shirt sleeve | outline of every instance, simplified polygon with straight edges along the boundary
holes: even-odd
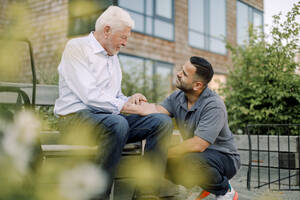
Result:
[[[103,92],[100,88],[96,86],[97,81],[88,67],[88,59],[79,45],[75,43],[71,39],[67,44],[62,57],[61,64],[61,70],[66,82],[68,86],[75,95],[86,105],[94,109],[118,114],[124,105],[126,101],[123,97],[119,98]]]
[[[221,131],[224,125],[225,121],[225,112],[221,107],[217,107],[212,105],[208,105],[207,108],[204,109],[203,114],[195,130],[194,134],[205,140],[211,144],[213,144]]]
[[[176,97],[175,93],[173,93],[165,99],[160,105],[164,107],[170,114],[171,117],[174,117],[175,109],[175,103],[174,105],[175,99],[175,95]]]
[[[118,92],[117,98],[122,100],[126,102],[128,101],[129,97],[126,96],[122,93],[121,88]]]

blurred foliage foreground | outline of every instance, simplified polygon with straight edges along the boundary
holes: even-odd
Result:
[[[269,36],[257,32],[250,27],[249,30],[249,41],[242,46],[236,47],[230,44],[226,46],[232,52],[233,66],[228,75],[226,84],[221,91],[225,97],[230,126],[234,133],[242,133],[247,124],[300,124],[300,84],[299,63],[294,59],[299,53],[300,26],[299,22],[300,14],[300,0],[286,16],[285,20],[281,23],[281,15],[273,16],[273,25]],[[292,131],[292,133],[297,133],[297,131]]]
[[[42,159],[41,152],[41,147],[39,141],[40,137],[41,121],[38,117],[31,112],[27,111],[22,111],[15,115],[13,122],[8,122],[4,119],[0,119],[0,192],[0,199],[11,200],[33,200],[37,199],[42,200],[51,200],[55,199],[66,200],[86,200],[104,191],[106,182],[105,173],[90,161],[86,159],[62,159],[58,162],[46,162]]]

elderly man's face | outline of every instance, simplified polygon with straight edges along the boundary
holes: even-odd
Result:
[[[126,27],[120,30],[117,30],[110,34],[108,38],[107,47],[106,49],[109,55],[113,55],[117,54],[120,50],[122,46],[126,46],[128,39],[130,36],[131,32],[131,28],[130,27]]]

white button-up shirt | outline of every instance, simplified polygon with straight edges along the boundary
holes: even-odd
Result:
[[[59,76],[59,98],[55,101],[54,113],[57,115],[65,115],[76,112],[83,109],[89,109],[117,114],[119,114],[124,104],[128,101],[128,97],[124,96],[121,91],[121,86],[122,74],[119,61],[117,55],[112,56],[108,56],[107,53],[101,45],[95,38],[92,31],[88,36],[72,39],[68,42],[63,53],[61,61],[58,68]]]

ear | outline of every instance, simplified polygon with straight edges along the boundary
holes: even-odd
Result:
[[[200,81],[196,81],[198,82],[194,82],[193,90],[195,91],[199,91],[200,90],[204,87],[204,83]]]
[[[107,38],[111,33],[111,27],[107,25],[106,25],[103,30],[105,38]]]

